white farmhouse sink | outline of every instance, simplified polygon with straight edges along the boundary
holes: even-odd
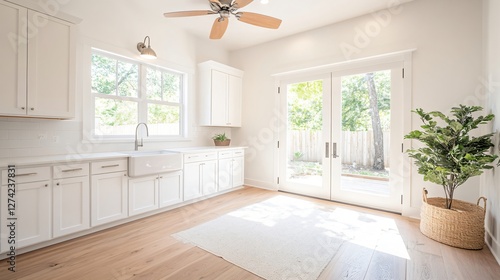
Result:
[[[128,166],[128,173],[130,177],[135,177],[147,175],[161,174],[162,173],[180,170],[182,169],[182,154],[179,152],[167,151],[161,150],[163,151],[141,151],[125,152],[125,154],[129,155]]]

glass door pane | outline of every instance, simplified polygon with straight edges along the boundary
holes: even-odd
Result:
[[[342,77],[341,93],[342,97],[342,119],[341,160],[342,164],[341,177],[341,189],[344,190],[361,192],[386,196],[390,194],[389,187],[389,176],[390,164],[388,147],[390,146],[390,101],[391,97],[390,70],[386,71],[373,72]]]
[[[282,107],[287,119],[286,129],[280,137],[286,143],[280,143],[280,189],[296,193],[330,199],[330,165],[328,152],[329,138],[329,131],[331,116],[330,112],[331,90],[330,75],[326,76],[289,82],[282,85]]]
[[[400,134],[400,112],[401,105],[398,106],[398,97],[394,98],[400,92],[402,83],[397,82],[402,79],[394,77],[393,71],[389,70],[375,71],[351,75],[347,75],[334,78],[334,108],[338,108],[333,114],[332,134],[334,144],[337,148],[332,165],[333,182],[332,187],[332,199],[350,203],[394,211],[399,211],[400,205],[401,186],[397,186],[393,181],[392,167],[397,167],[398,161],[401,156],[394,147],[400,146],[401,141]]]

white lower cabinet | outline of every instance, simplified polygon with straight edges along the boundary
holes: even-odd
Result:
[[[129,216],[135,215],[143,213],[154,210],[159,208],[158,187],[158,176],[150,176],[148,177],[143,177],[139,178],[129,179],[128,185],[129,195]]]
[[[1,170],[0,207],[0,230],[0,252],[7,252],[10,247],[9,240],[10,232],[9,223],[15,221],[16,248],[21,248],[85,230],[136,215],[175,205],[190,200],[213,194],[243,185],[243,176],[244,154],[243,149],[227,149],[207,152],[192,152],[183,154],[184,163],[183,170],[150,176],[129,178],[127,174],[128,158],[98,160],[84,163],[80,162],[55,165],[16,168],[15,220],[9,215],[9,203],[8,169]]]
[[[97,162],[92,162],[90,167],[92,176],[91,183],[91,225],[92,227],[119,220],[128,217],[128,181],[127,170],[128,162],[126,158],[123,159],[112,160]]]
[[[46,241],[51,239],[51,219],[52,209],[50,171],[50,167],[31,167],[29,168],[15,168],[15,196],[11,197],[12,193],[8,191],[8,170],[2,170],[2,181],[0,206],[3,211],[0,211],[1,250],[6,251],[10,248],[9,239],[11,232],[10,224],[14,222],[16,231],[14,235],[16,239],[15,247],[20,248]],[[14,210],[16,220],[9,220],[12,218],[9,209]],[[15,200],[10,202],[8,198]]]
[[[91,225],[95,226],[122,219],[128,217],[128,210],[127,206],[128,202],[127,177],[127,172],[114,172],[116,173],[111,173],[95,175],[92,176],[91,189]]]
[[[160,175],[158,181],[159,179],[159,207],[161,208],[169,206],[174,205],[183,201],[183,171],[178,171],[176,172],[172,172]]]
[[[176,204],[182,202],[182,191],[183,187],[182,180],[183,171],[178,171],[176,172],[170,172],[158,175],[129,179],[129,215],[131,216],[147,212]]]
[[[239,187],[244,185],[244,157],[242,156],[238,156],[240,157],[235,157],[233,160],[233,174],[232,178],[233,180],[233,187]]]
[[[15,196],[15,211],[17,220],[13,221],[15,224],[16,233],[14,235],[16,239],[15,248],[21,248],[51,239],[51,195],[50,180],[36,182],[17,184]],[[7,234],[2,234],[2,243],[1,245],[2,251],[6,251],[10,246],[9,242],[10,230],[9,225],[12,221],[6,219],[10,218],[7,211],[1,211],[2,230]],[[8,193],[8,186],[4,185],[1,189],[1,197],[6,198]],[[2,199],[1,205],[2,209],[7,209],[8,199]]]
[[[90,193],[89,170],[89,163],[80,163],[76,164],[68,164],[53,166],[53,189],[52,193],[53,209],[53,221],[52,225],[54,238],[84,230],[90,228]]]
[[[217,160],[206,160],[208,161],[193,162],[184,164],[184,201],[185,201],[214,193],[218,191],[217,182]]]
[[[84,230],[90,228],[90,193],[89,176],[54,180],[53,190],[53,236],[54,238]]]
[[[232,151],[225,151],[219,152],[219,168],[218,177],[219,191],[223,191],[237,187],[242,186],[244,182],[244,154],[243,150],[236,150]]]

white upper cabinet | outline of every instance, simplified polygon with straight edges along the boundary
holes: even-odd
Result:
[[[3,61],[0,65],[0,95],[2,98],[2,102],[0,102],[0,114],[5,115],[26,115],[26,88],[27,66],[27,44],[19,42],[23,36],[25,36],[27,31],[23,22],[27,17],[27,9],[4,2],[0,2],[0,34],[3,34],[0,39],[0,61]]]
[[[236,127],[241,127],[242,90],[242,83],[243,71],[233,68],[229,66],[212,61],[208,61],[203,63],[199,64],[199,99],[200,125],[209,126]]]
[[[46,118],[56,118],[65,119],[74,117],[75,107],[74,69],[75,51],[73,28],[73,24],[35,11],[2,1],[0,1],[0,33],[8,35],[0,38],[0,84],[2,84],[1,93],[3,101],[0,107],[0,115],[7,116],[22,116]]]

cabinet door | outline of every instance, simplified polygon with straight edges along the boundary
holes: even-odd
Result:
[[[2,1],[0,4],[0,34],[3,34],[0,38],[0,78],[1,92],[0,115],[26,115],[26,88],[27,66],[27,27],[26,23],[27,9],[13,5]]]
[[[118,172],[114,173],[102,174],[92,176],[91,187],[91,226],[95,226],[122,219],[128,216],[127,203],[128,205],[127,179],[126,172]]]
[[[227,117],[228,81],[228,74],[216,70],[212,70],[211,85],[212,94],[211,101],[211,125],[216,126],[227,126]]]
[[[203,162],[200,164],[201,170],[201,175],[202,193],[203,195],[207,195],[212,194],[218,191],[217,182],[217,161],[213,160],[214,161],[207,161]]]
[[[74,117],[74,95],[73,60],[75,56],[71,29],[71,25],[61,20],[30,10],[28,10],[28,22],[43,22],[38,26],[32,26],[37,30],[28,30],[31,32],[36,32],[36,36],[30,37],[28,44],[28,115],[34,116],[68,118]]]
[[[54,238],[90,228],[90,193],[89,176],[85,176],[83,177],[79,177],[55,180],[53,188],[53,236]]]
[[[244,183],[244,157],[234,157],[232,163],[232,172],[233,170],[232,177],[232,187],[239,187],[243,185]]]
[[[185,201],[200,197],[202,196],[201,171],[201,165],[198,161],[194,163],[190,163],[184,164],[184,170],[183,168],[184,176],[184,201]]]
[[[182,170],[177,172],[172,172],[160,175],[159,178],[159,195],[160,199],[159,206],[160,208],[170,206],[179,203],[183,201],[183,183],[182,178],[183,174]]]
[[[220,159],[219,162],[218,183],[219,191],[223,191],[232,188],[233,184],[232,182],[233,178],[233,159],[231,158],[228,158],[224,159]]]
[[[227,108],[227,125],[234,127],[241,127],[241,120],[242,98],[242,78],[233,75],[229,75],[228,81]]]
[[[15,212],[17,217],[16,224],[16,248],[24,247],[49,240],[51,237],[51,189],[49,185],[49,181],[40,181],[40,182],[17,184],[15,196]],[[2,208],[1,214],[2,232],[9,232],[8,211],[4,211],[8,206],[8,199],[2,199],[0,204]],[[8,247],[8,234],[1,234],[2,244],[1,248],[5,251]],[[1,198],[7,198],[8,187],[5,185],[1,187]]]
[[[158,177],[154,176],[141,178],[130,179],[128,183],[129,193],[129,216],[135,215],[158,209],[158,205],[159,201],[158,196]]]

